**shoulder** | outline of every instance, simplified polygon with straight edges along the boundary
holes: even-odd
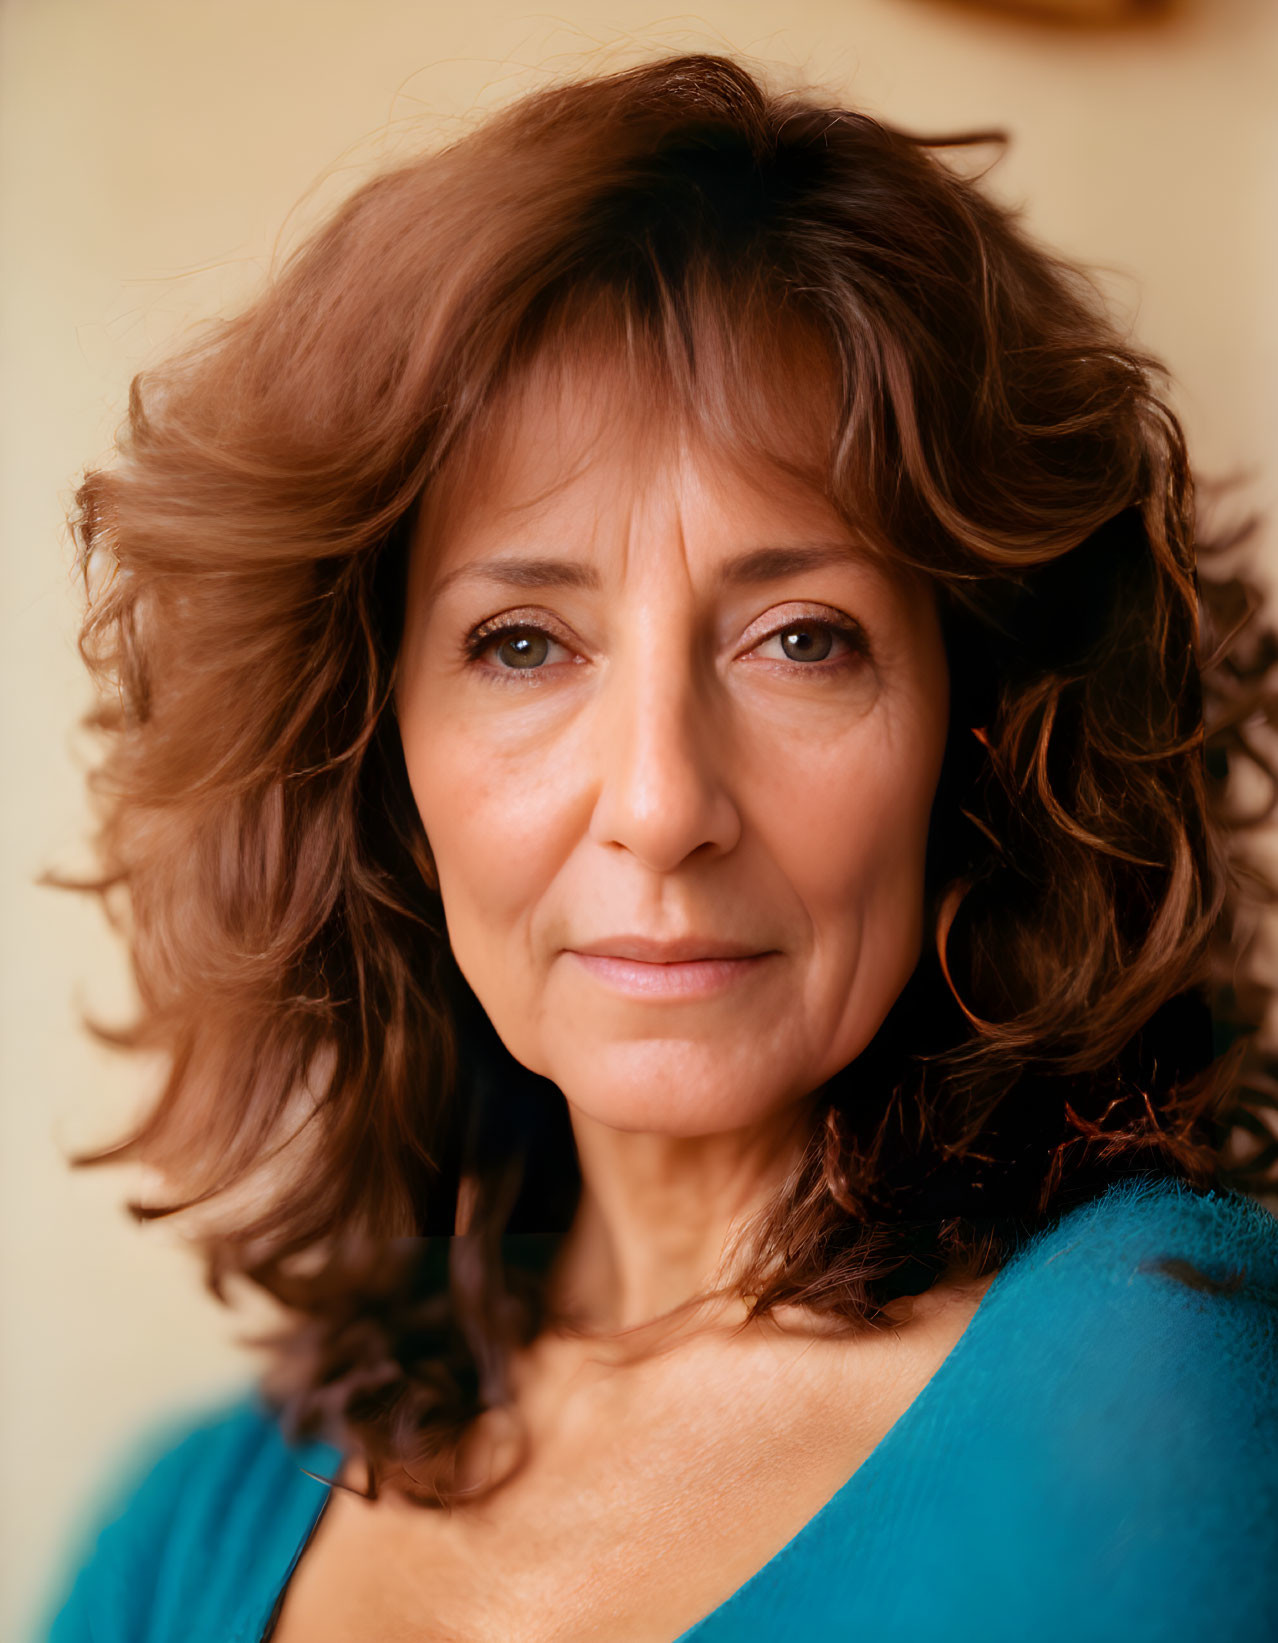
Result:
[[[1057,1265],[1057,1276],[1128,1277],[1166,1261],[1189,1263],[1200,1269],[1200,1277],[1214,1282],[1197,1284],[1186,1270],[1191,1287],[1262,1290],[1272,1302],[1278,1279],[1278,1219],[1255,1201],[1230,1192],[1196,1190],[1179,1181],[1157,1176],[1143,1176],[1117,1183],[1099,1197],[1069,1211],[1031,1238],[1008,1269],[1019,1283],[1030,1272],[1038,1276]]]
[[[1116,1185],[1099,1198],[1068,1213],[1035,1236],[1007,1266],[988,1296],[991,1319],[1014,1324],[1026,1351],[1048,1350],[1056,1360],[1105,1371],[1135,1390],[1144,1385],[1150,1393],[1174,1380],[1187,1385],[1197,1377],[1218,1390],[1233,1382],[1260,1411],[1273,1409],[1278,1379],[1278,1220],[1258,1203],[1231,1193],[1195,1191],[1178,1182],[1146,1177]]]
[[[1143,1431],[1163,1444],[1173,1424],[1182,1448],[1194,1435],[1238,1450],[1244,1425],[1262,1430],[1272,1444],[1278,1415],[1278,1220],[1256,1202],[1225,1192],[1198,1193],[1174,1181],[1144,1178],[1115,1186],[1100,1198],[1073,1210],[1032,1238],[998,1277],[982,1308],[984,1328],[1001,1337],[1022,1369],[1070,1398],[1079,1420],[1120,1418],[1131,1442]],[[1250,1465],[1238,1477],[1257,1475]]]
[[[46,1633],[50,1643],[158,1639],[182,1636],[194,1642],[259,1637],[280,1585],[321,1509],[339,1457],[324,1444],[290,1444],[270,1410],[256,1393],[248,1393],[192,1416],[168,1420],[135,1444],[132,1456],[99,1491],[93,1522],[74,1551],[56,1615]]]
[[[1000,1273],[977,1313],[963,1379],[974,1432],[965,1440],[978,1490],[1004,1523],[1010,1549],[1039,1596],[1051,1588],[1056,1613],[1073,1616],[1082,1601],[1091,1636],[1262,1638],[1278,1602],[1278,1224],[1262,1206],[1229,1193],[1197,1193],[1175,1182],[1147,1178],[1117,1186],[1038,1233]],[[1084,1568],[1090,1585],[1082,1600],[1066,1588]]]

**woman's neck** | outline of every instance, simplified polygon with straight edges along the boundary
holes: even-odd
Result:
[[[737,1236],[797,1165],[810,1133],[811,1106],[805,1102],[751,1129],[690,1138],[618,1131],[573,1110],[572,1119],[582,1177],[580,1205],[556,1264],[556,1305],[595,1330],[629,1330],[674,1310],[727,1278]]]

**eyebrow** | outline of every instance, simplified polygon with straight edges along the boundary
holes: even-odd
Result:
[[[720,580],[724,585],[747,586],[768,583],[796,573],[864,560],[870,556],[852,541],[832,541],[759,548],[729,561],[720,569]]]
[[[828,541],[782,546],[767,546],[749,551],[730,560],[719,568],[719,582],[728,586],[752,586],[777,581],[789,575],[856,561],[874,560],[875,556],[851,541]],[[521,556],[483,560],[459,566],[442,579],[436,590],[436,597],[455,582],[474,580],[527,589],[562,588],[599,589],[600,576],[593,567],[574,560]]]

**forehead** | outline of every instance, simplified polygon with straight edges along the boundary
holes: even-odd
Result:
[[[837,417],[829,363],[808,345],[791,351],[785,363],[762,354],[701,362],[699,379],[690,385],[617,350],[542,352],[492,396],[423,497],[413,544],[418,580],[435,580],[461,562],[493,551],[589,551],[595,527],[674,488],[696,501],[698,516],[725,545],[766,547],[769,531],[789,540],[838,540],[894,583],[917,578],[839,506],[830,483]],[[736,540],[756,526],[765,539],[755,544]],[[546,539],[568,528],[572,542]]]

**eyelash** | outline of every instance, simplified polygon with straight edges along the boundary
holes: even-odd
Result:
[[[773,664],[797,674],[829,673],[839,671],[869,655],[869,647],[864,631],[859,624],[846,619],[838,621],[822,616],[798,616],[779,624],[756,640],[751,651],[789,631],[802,628],[823,628],[846,643],[846,652],[831,660],[787,663],[773,660]],[[566,642],[548,626],[532,620],[498,616],[482,623],[465,638],[464,651],[468,662],[478,665],[489,651],[506,638],[519,635],[540,635],[568,648]],[[524,669],[495,667],[485,670],[504,681],[520,679],[528,684],[534,682],[542,669],[538,667]]]
[[[489,650],[508,637],[522,635],[541,635],[566,647],[565,641],[547,626],[527,619],[494,618],[481,624],[468,635],[463,646],[468,662],[478,664]],[[542,669],[493,668],[487,671],[505,678],[514,678],[520,675],[528,675],[530,682]]]

